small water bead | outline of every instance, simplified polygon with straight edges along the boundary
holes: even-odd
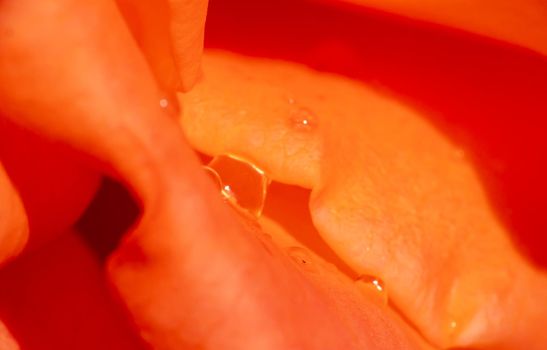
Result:
[[[301,131],[310,131],[315,129],[317,122],[317,118],[313,112],[309,108],[299,107],[290,112],[289,121],[291,126],[294,130]]]
[[[451,341],[454,341],[459,336],[458,333],[460,333],[459,326],[458,322],[453,319],[449,319],[449,321],[447,325],[448,327],[448,329],[444,328],[446,329],[444,330]]]
[[[228,199],[232,200],[232,199],[236,201],[237,203],[237,198],[230,185],[223,185],[221,189],[221,193]]]
[[[217,178],[219,189],[224,198],[239,208],[247,211],[254,217],[260,217],[264,206],[268,186],[270,181],[262,169],[261,169],[254,164],[240,157],[232,155],[220,155],[213,158],[208,165],[204,168],[210,172],[214,178]]]
[[[388,296],[386,288],[384,282],[380,278],[370,275],[361,275],[356,281],[357,286],[364,290],[369,292],[373,292],[381,298],[384,304],[387,304],[388,300]]]
[[[159,103],[160,107],[165,109],[166,108],[169,106],[169,101],[165,98],[161,98],[163,99],[160,99]]]

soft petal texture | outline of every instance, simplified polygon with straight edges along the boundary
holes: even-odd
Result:
[[[232,152],[251,161],[279,181],[309,188],[313,187],[318,179],[320,156],[320,140],[315,125],[319,119],[317,115],[310,116],[310,133],[298,125],[298,113],[302,110],[307,111],[315,101],[321,99],[322,89],[315,94],[310,93],[312,101],[301,99],[301,92],[309,88],[309,76],[300,74],[287,74],[284,66],[261,64],[249,60],[249,64],[254,64],[252,69],[236,59],[224,59],[218,55],[210,55],[205,57],[207,64],[204,78],[207,81],[199,85],[191,92],[182,96],[183,103],[188,103],[188,110],[181,115],[182,126],[191,144],[200,151],[212,155]],[[245,92],[244,99],[241,92]]]
[[[124,174],[137,186],[146,186],[149,182],[150,170],[142,152],[130,152],[129,158],[127,149],[140,149],[143,142],[136,134],[149,133],[149,139],[154,138],[151,134],[167,116],[158,105],[161,95],[147,66],[113,3],[106,1],[83,3],[66,0],[52,3],[3,2],[0,6],[0,27],[5,36],[0,43],[0,103],[3,117],[24,129],[84,151],[85,156],[78,156],[80,161],[89,161],[89,157],[101,160],[94,166],[86,169],[64,157],[47,161],[48,157],[54,153],[56,146],[37,147],[35,154],[46,153],[28,162],[20,162],[16,152],[18,143],[32,155],[33,144],[48,145],[39,140],[32,141],[32,136],[15,138],[10,143],[6,142],[15,134],[16,128],[3,139],[3,156],[13,165],[14,179],[22,179],[21,190],[28,190],[29,210],[36,209],[36,216],[44,219],[42,223],[53,233],[63,225],[73,223],[79,213],[85,206],[86,199],[78,199],[79,204],[59,215],[50,212],[57,207],[46,208],[42,205],[33,205],[32,198],[48,203],[49,191],[57,186],[43,186],[42,181],[50,180],[61,187],[71,184],[55,195],[66,195],[69,200],[74,193],[67,193],[73,185],[88,200],[96,187],[98,179],[97,170]],[[32,177],[29,169],[40,160],[34,171],[44,170],[44,178]],[[146,121],[154,126],[141,127],[137,120]],[[148,142],[154,144],[153,150],[158,150],[156,140]],[[28,219],[33,226],[35,214]],[[38,43],[48,43],[43,48]],[[67,55],[66,47],[72,48]]]
[[[330,95],[346,106],[354,106],[338,113],[336,119],[325,118],[324,124],[325,132],[319,185],[314,188],[310,205],[313,219],[319,231],[348,264],[363,274],[373,270],[392,286],[392,298],[417,325],[427,337],[442,347],[457,346],[498,346],[501,342],[516,348],[527,341],[530,347],[547,342],[533,325],[519,331],[525,335],[525,339],[508,335],[521,321],[514,317],[517,309],[532,322],[538,322],[547,316],[544,309],[539,315],[535,306],[529,305],[526,293],[531,293],[537,277],[532,267],[520,257],[511,242],[509,233],[500,224],[488,201],[478,177],[459,149],[448,142],[417,113],[380,96],[351,94],[339,84]],[[543,290],[533,292],[538,299],[542,297]],[[353,143],[346,140],[362,140]]]
[[[4,163],[5,169],[24,205],[24,213],[28,220],[29,239],[25,247],[26,251],[33,249],[56,237],[60,232],[64,232],[73,226],[87,206],[96,191],[100,176],[82,161],[79,155],[66,146],[51,140],[47,140],[33,132],[19,127],[5,120],[0,120],[0,160]]]
[[[161,1],[149,0],[143,1],[117,0],[120,11],[124,17],[129,28],[139,47],[142,51],[156,78],[160,87],[164,92],[171,103],[175,103],[174,92],[181,89],[181,79],[174,56],[172,36],[170,30],[170,25],[171,17],[167,1]]]
[[[20,198],[16,190],[13,186],[1,163],[0,164],[0,266],[6,261],[19,253],[23,248],[28,238],[28,224],[26,215]]]
[[[171,98],[174,91],[189,90],[199,78],[201,71],[200,61],[203,48],[205,20],[207,12],[208,0],[166,0],[156,1],[150,0],[142,1],[116,0],[122,13],[153,71],[161,86],[170,98],[171,103],[176,103],[175,99]]]
[[[545,138],[547,105],[542,102],[547,86],[547,59],[542,55],[522,47],[471,33],[442,26],[433,26],[425,22],[354,6],[338,7],[306,1],[279,0],[275,2],[260,2],[245,0],[234,0],[227,2],[215,2],[209,8],[206,46],[234,51],[248,55],[300,62],[322,71],[332,72],[360,80],[420,110],[425,110],[432,123],[457,144],[471,150],[469,154],[476,166],[492,204],[505,224],[513,234],[513,238],[538,266],[547,266],[547,256],[544,252],[547,241],[547,223],[543,218],[543,208],[547,206],[547,159]],[[283,24],[279,25],[279,18],[283,18]]]
[[[29,5],[25,1],[2,3],[0,15],[2,31],[9,33],[0,43],[0,78],[3,82],[0,92],[1,107],[7,118],[42,135],[70,145],[96,160],[96,167],[107,172],[118,174],[131,183],[131,187],[142,197],[151,198],[159,194],[150,187],[155,186],[152,173],[157,171],[150,158],[173,156],[168,149],[173,142],[181,142],[177,129],[172,127],[167,113],[160,108],[159,104],[162,94],[158,88],[144,58],[136,46],[114,4],[107,1],[84,3],[67,0],[51,4]],[[36,55],[36,43],[47,42],[40,55]],[[179,159],[184,159],[189,153],[181,152]],[[65,51],[65,47],[72,47],[68,55]],[[176,162],[169,162],[174,166],[181,166]]]
[[[98,169],[115,174],[131,189],[141,203],[144,214],[131,235],[127,237],[109,267],[113,282],[148,341],[161,349],[178,348],[188,343],[200,342],[219,321],[234,317],[243,323],[228,322],[210,338],[211,343],[241,348],[249,328],[269,337],[254,337],[255,342],[277,348],[276,344],[303,344],[318,348],[326,344],[335,344],[347,348],[355,344],[375,344],[378,349],[391,349],[393,344],[411,349],[416,347],[405,332],[398,329],[393,320],[385,319],[388,335],[383,338],[374,333],[358,334],[347,327],[345,322],[354,322],[352,328],[378,330],[365,316],[375,310],[356,314],[346,321],[345,309],[340,309],[333,297],[314,287],[282,258],[275,261],[265,259],[267,252],[242,229],[237,217],[220,199],[214,188],[200,170],[198,160],[184,141],[179,128],[158,106],[160,94],[144,59],[138,52],[115,9],[106,2],[96,2],[80,7],[76,4],[69,13],[60,4],[36,6],[23,17],[19,3],[6,5],[2,14],[2,26],[14,32],[14,37],[2,42],[0,49],[7,55],[0,63],[0,75],[7,84],[0,92],[3,109],[10,120],[47,136],[67,143],[94,159]],[[31,54],[29,47],[43,36],[58,38],[59,42],[50,42],[39,59]],[[299,316],[290,327],[286,324],[288,336],[279,335],[279,324]],[[281,284],[288,285],[275,306],[270,304]],[[60,54],[63,47],[74,47],[69,58]],[[308,313],[295,313],[302,299]],[[249,298],[239,298],[243,287],[248,287]],[[104,21],[106,27],[89,25],[85,22]],[[9,69],[11,61],[19,63],[16,71]],[[321,334],[321,338],[308,336],[311,330]],[[25,27],[30,19],[37,27]],[[180,298],[180,290],[186,291],[185,298]],[[275,317],[271,317],[268,306],[272,307]],[[33,78],[36,84],[23,84]],[[347,307],[356,303],[348,300]],[[377,319],[384,319],[379,311]],[[206,298],[211,292],[214,298]]]
[[[326,0],[327,2],[340,3],[350,3],[383,10],[392,13],[408,17],[464,30],[522,46],[547,55],[547,3],[541,0],[484,0],[480,1],[470,0],[447,0],[443,1],[427,0]]]
[[[150,341],[165,348],[178,348],[187,341],[200,343],[211,328],[207,319],[200,318],[205,323],[182,330],[170,321],[188,322],[188,315],[176,310],[159,314],[158,307],[172,307],[166,303],[175,291],[200,294],[210,290],[205,282],[215,282],[227,276],[220,272],[228,266],[246,267],[256,261],[263,262],[262,251],[257,250],[256,244],[222,207],[212,188],[198,173],[197,162],[173,124],[157,111],[157,102],[161,96],[143,59],[131,44],[113,8],[100,1],[77,10],[74,21],[106,19],[108,32],[86,27],[73,33],[65,30],[78,25],[65,26],[70,16],[64,16],[51,5],[33,8],[33,20],[43,25],[25,32],[17,14],[17,5],[7,5],[6,29],[15,29],[17,37],[23,32],[23,41],[9,40],[0,44],[0,50],[7,47],[18,54],[0,63],[0,76],[7,79],[14,90],[1,89],[0,100],[12,120],[68,142],[95,158],[101,159],[100,169],[111,169],[127,183],[143,203],[144,216],[135,233],[127,239],[111,265],[111,272],[115,283]],[[303,330],[322,330],[325,325],[313,323],[318,304],[325,302],[327,311],[332,311],[333,297],[345,293],[324,293],[322,289],[311,286],[292,270],[286,275],[282,257],[281,262],[265,263],[250,269],[258,272],[260,282],[266,273],[266,286],[279,288],[279,281],[288,281],[287,296],[305,299],[298,306],[311,311],[309,320],[302,314],[300,321],[309,321]],[[326,338],[305,339],[301,341],[344,343],[354,344],[350,327],[342,327],[335,321],[352,319],[335,307],[331,313],[326,312],[329,330],[321,333]],[[53,29],[61,40],[49,50],[44,49],[44,62],[33,61],[25,52],[25,44],[34,43],[24,34],[41,37],[43,28]],[[87,35],[95,39],[108,38],[99,45],[81,44],[85,54],[79,57],[76,49],[75,62],[84,68],[80,71],[69,65],[59,68],[54,64],[63,59],[55,53],[65,46],[85,42]],[[249,283],[250,305],[243,303],[243,310],[255,310],[253,303],[274,300],[270,289],[251,288],[259,283]],[[330,176],[334,161],[326,165],[316,164],[306,179],[317,186],[325,185],[321,176],[313,177],[313,169]],[[55,108],[67,92],[81,94],[80,108]],[[289,143],[294,137],[287,137],[287,156],[296,154],[312,139],[303,136],[304,142]],[[210,311],[211,305],[184,300],[190,310],[202,317],[201,310]],[[210,341],[224,340],[241,331],[231,324]],[[273,307],[280,320],[284,320],[288,298],[282,298]],[[336,217],[326,219],[324,234],[326,238],[336,236],[336,229],[327,227],[329,223],[336,223]],[[14,74],[8,68],[9,59],[23,62],[23,69]],[[393,348],[404,336],[386,337],[385,348]],[[45,115],[60,117],[60,128],[39,118]],[[359,265],[352,254],[339,247],[338,252],[355,266]],[[181,278],[196,282],[196,290],[180,288]],[[26,86],[26,82],[37,75],[44,85]],[[88,61],[80,60],[91,52],[107,53]],[[39,93],[59,83],[60,88],[51,95]],[[267,331],[270,321],[258,313],[260,323]],[[44,80],[44,70],[34,68],[56,66]],[[357,328],[374,329],[372,324],[356,322]],[[112,79],[112,70],[130,80]],[[300,182],[299,176],[279,173],[279,177],[286,176]],[[229,287],[235,277],[231,275],[223,283]],[[414,115],[405,108],[399,109],[397,105],[393,110]],[[377,340],[372,336],[359,341],[373,343]],[[92,78],[78,73],[91,71],[96,75]],[[221,301],[216,305],[224,312],[227,305]],[[280,271],[281,279],[267,280]],[[418,125],[418,129],[429,131],[428,126]],[[360,322],[365,312],[354,317]],[[347,180],[334,177],[333,183]],[[286,339],[271,337],[283,344]],[[226,246],[236,248],[227,253]],[[354,130],[343,130],[349,136]],[[72,118],[84,114],[84,119]],[[518,296],[516,309],[520,309]],[[342,201],[334,199],[337,206]]]
[[[171,11],[171,33],[173,40],[175,59],[181,77],[183,89],[187,91],[192,87],[199,78],[201,73],[201,57],[203,49],[205,23],[208,4],[208,0],[168,0]]]
[[[5,350],[19,350],[20,348],[2,322],[0,320],[0,348],[4,349]]]
[[[429,339],[442,346],[540,344],[545,342],[535,326],[524,327],[518,335],[510,332],[513,327],[521,327],[521,318],[538,325],[545,315],[527,301],[526,293],[535,293],[533,299],[540,300],[544,281],[519,255],[492,211],[481,185],[471,165],[462,152],[425,121],[425,116],[403,105],[349,80],[325,74],[321,75],[295,65],[216,54],[205,57],[205,81],[182,99],[187,107],[181,123],[191,144],[207,154],[233,153],[244,156],[255,162],[276,180],[314,189],[310,205],[313,219],[322,236],[339,255],[359,273],[371,273],[381,276],[390,287],[392,300],[420,329]],[[218,137],[210,138],[205,130],[216,130]],[[309,123],[302,127],[302,109]],[[513,310],[520,310],[517,318]]]
[[[210,198],[208,216],[215,218],[210,223],[197,225],[187,218],[186,198],[173,198],[173,208],[165,207],[159,216],[142,223],[134,234],[125,240],[110,262],[109,271],[121,295],[130,307],[143,337],[157,349],[201,348],[206,349],[381,349],[429,349],[395,314],[374,299],[360,294],[349,279],[311,254],[315,271],[302,270],[288,258],[285,251],[272,243],[254,223],[241,222],[231,210],[217,198]],[[266,222],[262,222],[264,230],[282,241],[282,234]],[[284,243],[293,244],[289,237]],[[171,211],[177,209],[178,217]]]

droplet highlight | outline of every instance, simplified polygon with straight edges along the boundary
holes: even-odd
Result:
[[[160,99],[159,103],[160,107],[165,109],[166,108],[169,106],[169,101],[165,98],[161,98],[163,99]]]
[[[270,181],[263,170],[254,164],[240,157],[232,155],[220,155],[213,158],[204,168],[218,185],[220,192],[225,199],[239,209],[244,210],[256,218],[260,217],[264,206],[268,186]]]
[[[220,191],[222,187],[222,182],[218,173],[213,169],[208,166],[204,166],[203,168],[208,176],[214,183],[218,188]]]
[[[311,131],[315,129],[317,122],[317,118],[313,112],[309,108],[299,107],[290,112],[289,121],[292,128],[297,131]]]
[[[373,293],[379,297],[380,297],[383,303],[387,304],[388,300],[388,296],[386,288],[384,282],[380,278],[370,275],[361,275],[356,281],[357,286],[362,290],[368,293]]]

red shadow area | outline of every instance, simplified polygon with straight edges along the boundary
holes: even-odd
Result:
[[[146,348],[133,330],[121,306],[114,301],[106,284],[98,261],[75,234],[66,234],[33,253],[20,258],[0,270],[0,317],[19,344],[22,350],[90,350],[105,349],[128,350],[142,350]]]

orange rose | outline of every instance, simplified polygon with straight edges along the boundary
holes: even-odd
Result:
[[[535,50],[538,54],[473,35],[364,9],[358,6],[285,1],[270,3],[239,1],[210,4],[206,46],[238,52],[211,51],[205,55],[200,79],[201,51],[206,1],[171,1],[161,2],[97,1],[92,4],[66,0],[54,4],[6,3],[0,4],[0,110],[2,114],[0,192],[0,257],[6,263],[0,274],[0,349],[45,349],[140,349],[148,345],[158,349],[204,348],[341,349],[427,349],[459,346],[542,349],[547,342],[541,328],[547,312],[538,300],[545,299],[546,276],[521,255],[511,238],[510,231],[537,263],[545,264],[542,215],[529,215],[528,203],[540,209],[545,198],[541,180],[545,172],[542,147],[545,122],[534,119],[547,109],[539,102],[546,87],[545,36],[541,4],[435,4],[389,1],[365,4],[409,17],[481,34]],[[263,169],[270,183],[262,216],[254,218],[225,202],[199,165],[218,154],[234,154]],[[227,181],[236,198],[262,198],[238,162],[231,176],[218,164],[219,181]],[[99,182],[102,175],[115,178],[130,194],[110,180]],[[329,73],[322,73],[288,61],[296,61]],[[493,167],[493,159],[512,170]],[[105,280],[102,262],[108,257]],[[27,252],[15,259],[27,242]],[[117,239],[132,226],[119,244]]]

